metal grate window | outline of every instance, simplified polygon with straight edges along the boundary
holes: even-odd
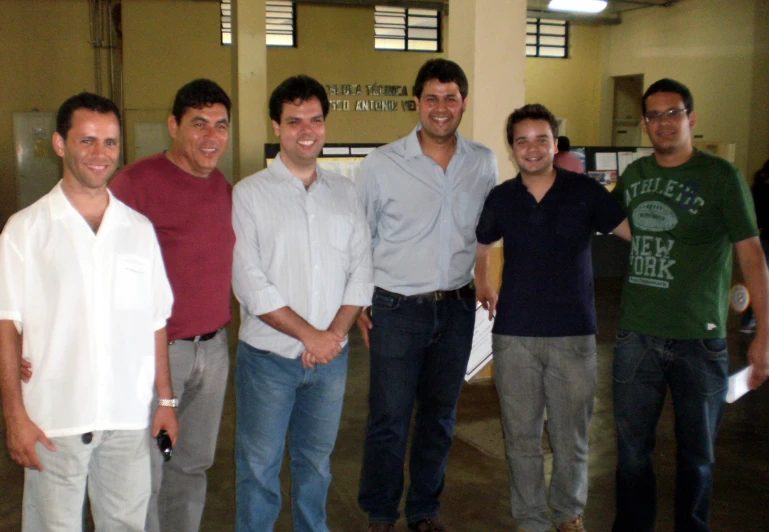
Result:
[[[441,52],[441,34],[440,13],[436,10],[382,6],[375,6],[375,50],[397,50],[406,51]]]
[[[568,21],[533,18],[527,18],[526,57],[568,58]]]
[[[266,42],[267,46],[280,47],[296,47],[296,6],[294,2],[290,1],[275,1],[266,1]]]
[[[266,1],[266,46],[285,47],[296,47],[296,12],[295,3],[291,1],[276,1]],[[221,45],[232,45],[232,0],[221,0]]]
[[[223,0],[220,2],[221,20],[220,24],[221,28],[221,45],[232,45],[232,7],[231,0]]]

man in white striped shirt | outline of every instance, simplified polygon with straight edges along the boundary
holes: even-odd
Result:
[[[329,457],[334,446],[339,425],[346,380],[348,345],[346,336],[363,306],[370,305],[373,290],[370,233],[352,181],[322,169],[316,164],[325,140],[325,119],[330,105],[323,86],[305,75],[285,79],[272,93],[269,105],[275,134],[280,138],[280,152],[270,167],[237,183],[233,195],[233,224],[236,236],[233,271],[233,289],[241,305],[241,324],[236,364],[236,471],[237,531],[272,531],[281,506],[279,473],[288,432],[292,479],[292,514],[295,530],[327,531],[325,501],[331,478]]]

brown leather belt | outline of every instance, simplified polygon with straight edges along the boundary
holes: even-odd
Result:
[[[375,287],[376,290],[382,292],[396,296],[407,300],[422,299],[427,299],[436,301],[457,300],[475,296],[475,287],[472,281],[464,286],[454,290],[438,291],[429,292],[410,295],[404,295],[386,290],[379,287]]]

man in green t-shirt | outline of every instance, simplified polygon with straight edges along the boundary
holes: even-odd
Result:
[[[769,368],[769,275],[759,239],[750,193],[742,174],[729,162],[693,149],[691,131],[696,122],[691,92],[682,84],[667,78],[650,85],[642,99],[643,126],[654,148],[654,154],[635,161],[625,171],[613,192],[628,213],[632,234],[629,271],[623,289],[620,328],[617,334],[613,372],[614,407],[618,441],[617,512],[613,531],[654,531],[656,512],[655,479],[652,460],[656,430],[668,386],[671,391],[676,418],[677,468],[675,507],[676,530],[707,531],[714,459],[714,444],[728,386],[728,358],[726,342],[727,299],[731,277],[732,252],[734,248],[753,302],[757,321],[756,336],[747,356],[753,367],[750,386],[756,388],[766,379]]]

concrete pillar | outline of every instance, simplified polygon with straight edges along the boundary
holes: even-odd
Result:
[[[232,0],[233,12],[232,97],[233,101],[231,139],[233,143],[234,165],[234,182],[265,168],[264,145],[267,140],[268,103],[267,84],[267,67],[265,29],[265,0]]]
[[[467,74],[470,83],[469,104],[460,128],[460,133],[491,148],[497,155],[500,168],[500,180],[511,178],[517,173],[513,166],[505,135],[505,120],[514,109],[524,104],[525,84],[526,0],[449,0],[449,23],[447,53],[448,58],[460,64]]]

